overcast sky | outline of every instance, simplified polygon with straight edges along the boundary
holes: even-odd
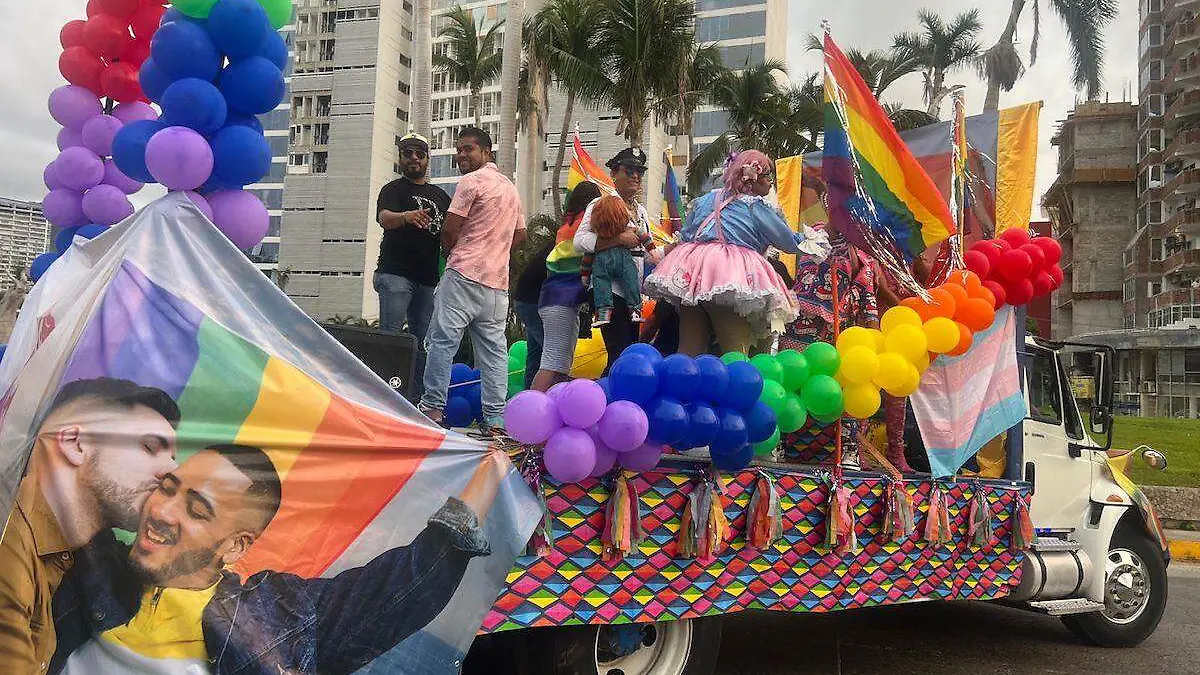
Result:
[[[62,82],[57,70],[59,28],[70,19],[83,17],[84,0],[39,0],[32,2],[0,1],[0,90],[5,94],[0,106],[0,195],[40,201],[45,191],[41,181],[42,168],[56,155],[55,139],[58,127],[45,110],[48,93]],[[971,2],[956,0],[841,0],[837,2],[789,0],[789,66],[794,76],[816,71],[820,66],[820,53],[805,53],[799,48],[801,35],[818,30],[821,19],[829,19],[839,44],[867,49],[887,47],[896,31],[916,28],[915,13],[921,7],[929,8],[948,18],[968,7],[981,7],[985,26],[982,41],[987,46],[993,43],[1007,17],[1008,1]],[[1077,98],[1069,83],[1069,57],[1058,20],[1045,11],[1039,60],[1012,92],[1002,96],[1002,107],[1040,99],[1046,103],[1041,116],[1038,197],[1053,180],[1055,155],[1049,141],[1055,121],[1064,118]],[[1137,0],[1123,0],[1121,13],[1107,35],[1106,86],[1114,102],[1136,87]],[[970,68],[952,76],[947,82],[966,84],[969,112],[981,109],[985,88]],[[909,107],[922,108],[919,75],[914,75],[890,88],[888,98],[902,101]],[[1031,15],[1028,8],[1019,36],[1028,43]]]

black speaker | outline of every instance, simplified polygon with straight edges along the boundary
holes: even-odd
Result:
[[[345,325],[321,324],[322,327],[389,385],[411,400],[418,395],[416,378],[421,376],[417,371],[418,349],[417,340],[413,334]]]

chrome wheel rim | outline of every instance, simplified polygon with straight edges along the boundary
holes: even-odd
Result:
[[[1146,564],[1136,552],[1123,548],[1111,549],[1106,562],[1105,607],[1102,613],[1113,624],[1128,624],[1136,620],[1145,612],[1150,596],[1150,580]]]
[[[686,666],[690,652],[692,637],[692,621],[672,621],[659,623],[618,626],[600,626],[597,632],[595,656],[597,675],[680,675]],[[615,648],[619,641],[616,634],[621,631],[636,631],[637,645],[633,650]],[[623,637],[630,637],[627,632]]]

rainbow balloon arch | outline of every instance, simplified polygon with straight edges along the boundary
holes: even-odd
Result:
[[[288,45],[276,31],[292,19],[292,0],[176,0],[169,9],[157,0],[89,0],[85,20],[72,20],[61,29],[59,70],[69,84],[54,89],[49,98],[49,113],[62,127],[56,140],[60,153],[46,168],[43,175],[47,191],[42,207],[47,221],[63,230],[55,239],[55,250],[35,258],[28,273],[35,283],[76,238],[92,239],[135,212],[130,197],[152,182],[183,193],[240,248],[246,251],[261,242],[269,227],[269,213],[259,198],[243,188],[261,180],[269,171],[273,155],[257,116],[272,111],[284,100]]]

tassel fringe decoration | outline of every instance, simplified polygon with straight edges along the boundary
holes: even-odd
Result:
[[[950,530],[949,516],[946,497],[940,485],[935,483],[932,488],[929,499],[929,506],[923,535],[926,542],[934,544],[946,544],[952,542],[952,536]]]
[[[765,472],[760,471],[747,510],[747,541],[750,546],[761,551],[769,548],[782,536],[782,515],[779,495],[774,480]]]
[[[718,486],[712,481],[704,480],[697,485],[691,493],[685,506],[677,539],[680,557],[694,559],[703,564],[711,563],[723,550],[730,532],[729,522],[725,516]]]
[[[524,456],[521,467],[521,473],[523,478],[536,498],[540,509],[541,517],[527,545],[526,554],[532,556],[543,556],[549,552],[553,544],[553,535],[552,518],[544,498],[544,491],[541,480],[542,470],[539,453],[528,451]]]
[[[625,471],[620,471],[614,480],[606,508],[606,522],[602,537],[602,557],[604,561],[617,560],[627,555],[645,540],[645,533],[641,523],[640,502],[639,495],[635,487],[626,476]]]
[[[973,545],[982,547],[990,545],[994,535],[990,507],[985,489],[982,485],[976,485],[969,512],[969,536],[972,541]]]
[[[1015,493],[1012,529],[1012,547],[1017,550],[1024,550],[1030,547],[1034,539],[1034,530],[1029,511],[1029,505],[1019,493]]]
[[[826,522],[826,547],[842,555],[849,553],[857,553],[860,549],[857,539],[850,491],[845,485],[839,468],[829,474]]]
[[[907,539],[915,532],[915,520],[913,502],[903,480],[895,479],[887,481],[885,488],[885,517],[883,527],[883,534],[887,540],[897,542]]]

